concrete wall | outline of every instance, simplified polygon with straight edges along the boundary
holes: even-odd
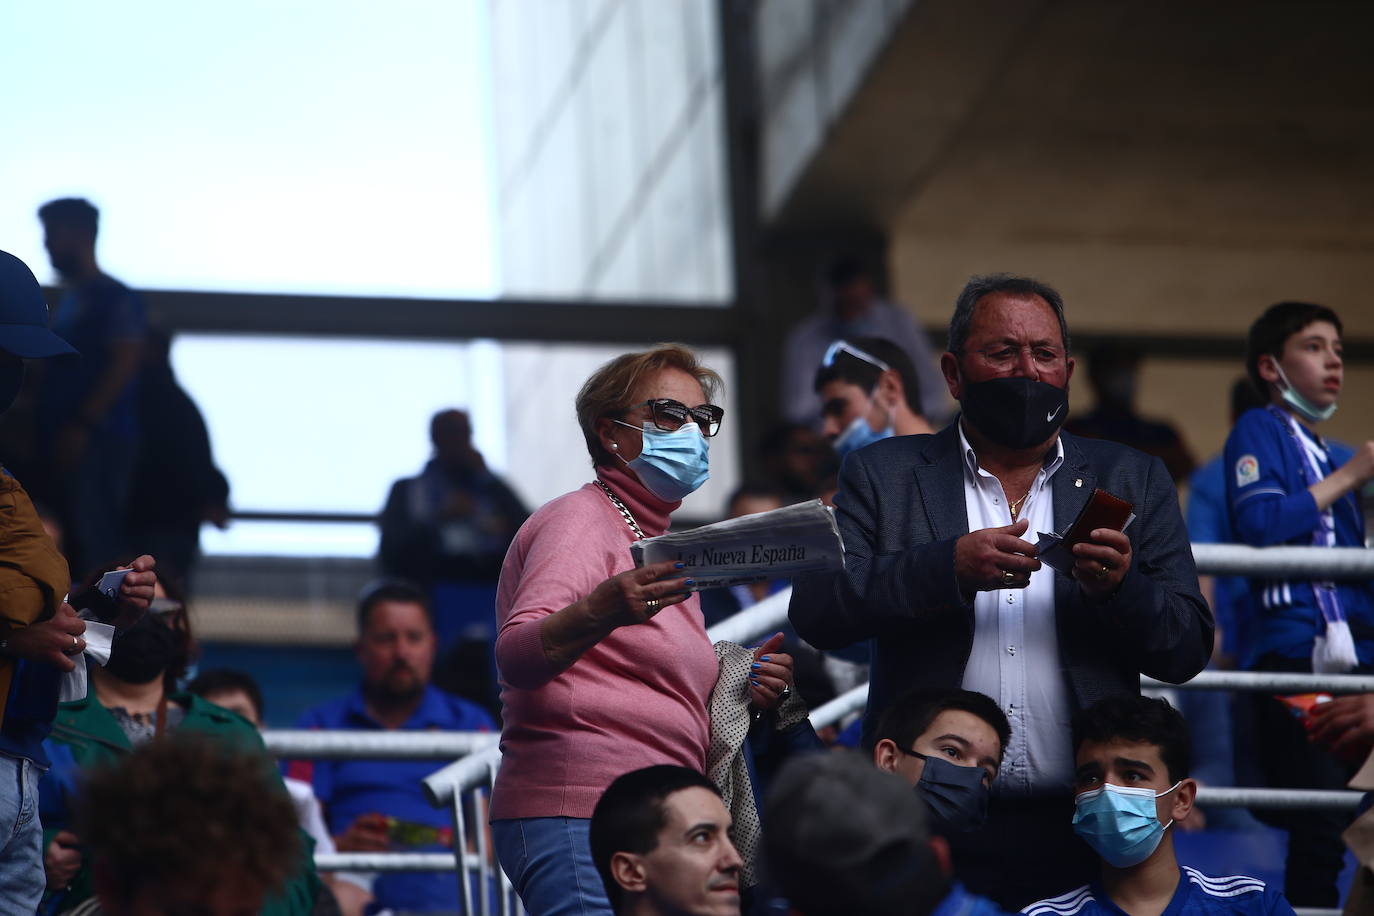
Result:
[[[715,0],[557,0],[488,0],[491,37],[491,69],[501,293],[510,296],[646,300],[726,301],[732,294],[725,173],[720,59]]]
[[[1374,264],[1374,105],[1374,58],[1361,43],[1374,27],[1374,8],[1357,3],[1245,4],[1048,2],[999,53],[997,69],[888,225],[894,293],[929,324],[944,324],[959,288],[971,273],[1003,270],[1039,276],[1064,292],[1072,328],[1077,332],[1239,339],[1263,307],[1285,298],[1329,304],[1344,317],[1348,339],[1374,341],[1374,311],[1367,277]],[[1158,352],[1145,363],[1140,402],[1147,413],[1175,419],[1200,457],[1217,449],[1224,437],[1226,391],[1240,361]],[[1341,409],[1325,431],[1352,442],[1374,437],[1374,365],[1351,365]],[[1084,377],[1075,391],[1074,406],[1085,410],[1091,401]]]

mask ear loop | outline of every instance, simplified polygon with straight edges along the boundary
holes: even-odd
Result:
[[[1182,780],[1179,780],[1169,789],[1155,795],[1156,798],[1161,798],[1175,791],[1181,784]],[[1165,824],[1163,829],[1166,830],[1175,823],[1175,819],[1171,818],[1169,822]]]

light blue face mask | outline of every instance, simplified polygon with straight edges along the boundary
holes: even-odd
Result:
[[[1076,808],[1072,823],[1074,832],[1091,846],[1103,860],[1114,867],[1123,868],[1139,864],[1153,854],[1162,840],[1167,825],[1160,825],[1154,800],[1175,791],[1180,783],[1176,783],[1172,788],[1158,794],[1146,787],[1126,787],[1109,784],[1080,794],[1075,799]]]
[[[842,460],[850,453],[870,444],[895,435],[895,429],[890,422],[883,430],[874,431],[865,416],[859,415],[834,442],[833,447],[838,457]]]
[[[1338,405],[1334,402],[1326,407],[1318,407],[1295,389],[1289,381],[1276,360],[1274,366],[1282,383],[1280,393],[1281,399],[1297,413],[1310,422],[1320,422],[1328,420],[1336,411]]]
[[[620,425],[641,430],[643,437],[642,449],[638,457],[625,462],[650,492],[666,502],[676,502],[698,489],[709,477],[709,445],[696,423],[686,423],[675,432],[663,431],[647,420],[641,428],[616,420]]]

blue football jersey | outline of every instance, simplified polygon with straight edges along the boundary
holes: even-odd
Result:
[[[1188,866],[1181,866],[1181,879],[1172,899],[1161,916],[1294,916],[1294,911],[1282,894],[1258,879],[1244,876],[1210,877]],[[1099,883],[1095,882],[1067,893],[1032,904],[1021,911],[1028,916],[1130,916],[1111,901]]]

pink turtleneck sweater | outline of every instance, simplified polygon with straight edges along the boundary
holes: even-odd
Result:
[[[707,704],[719,670],[695,593],[682,604],[670,606],[645,623],[618,628],[559,675],[554,672],[545,658],[540,633],[542,619],[588,595],[602,581],[633,566],[628,547],[636,539],[624,518],[594,482],[540,507],[518,532],[506,556],[498,587],[496,656],[503,704],[502,759],[491,803],[492,819],[559,816],[589,818],[602,791],[620,774],[649,765],[669,763],[704,770],[709,734]],[[662,534],[677,503],[666,503],[649,493],[632,473],[623,468],[599,467],[596,473],[628,507],[647,537]]]

